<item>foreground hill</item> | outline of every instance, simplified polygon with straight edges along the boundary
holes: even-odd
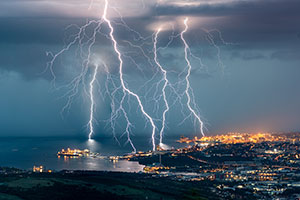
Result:
[[[97,199],[167,199],[216,199],[210,191],[208,183],[204,182],[185,182],[177,181],[167,178],[157,178],[147,174],[122,173],[110,172],[86,172],[78,171],[76,172],[40,173],[19,173],[0,175],[0,200],[18,200],[22,199],[27,200],[46,200],[50,199],[52,200]]]

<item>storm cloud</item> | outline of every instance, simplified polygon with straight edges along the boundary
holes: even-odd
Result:
[[[276,131],[294,131],[300,129],[299,123],[295,119],[299,119],[300,97],[299,89],[300,81],[297,75],[300,71],[300,41],[299,36],[300,0],[263,0],[228,1],[224,0],[204,1],[164,0],[156,1],[128,0],[112,0],[109,15],[115,23],[116,35],[124,51],[131,48],[123,40],[138,37],[133,32],[119,25],[120,19],[118,13],[114,11],[113,6],[120,11],[125,22],[144,36],[151,36],[157,26],[168,26],[173,22],[175,34],[182,30],[182,18],[190,17],[190,28],[186,36],[194,54],[202,57],[209,73],[199,69],[197,61],[193,61],[192,83],[197,103],[206,122],[209,134],[234,130],[241,131],[269,130]],[[69,115],[63,120],[59,114],[64,102],[58,97],[62,95],[51,90],[51,76],[49,72],[43,73],[50,58],[45,52],[57,52],[64,46],[69,37],[77,29],[67,28],[71,23],[80,26],[87,21],[101,16],[104,2],[98,1],[64,0],[66,1],[30,0],[1,0],[0,5],[0,95],[0,135],[39,135],[82,134],[87,119],[86,106],[78,99],[73,106]],[[170,72],[170,77],[176,77],[172,71],[179,71],[184,67],[182,43],[176,39],[167,49],[159,52],[159,60]],[[72,52],[59,59],[55,66],[61,82],[70,77],[80,61]],[[176,111],[170,111],[168,136],[174,134],[193,133],[194,129],[187,125],[177,128]],[[117,65],[108,40],[104,37],[99,37],[95,50],[106,53],[106,58],[111,61],[111,65]],[[219,30],[211,32],[220,50],[220,56],[225,66],[224,73],[215,74],[220,68],[217,58],[217,51],[207,40],[207,30]],[[126,77],[128,82],[137,83],[142,75],[135,71],[134,64],[127,58]],[[173,30],[169,29],[159,37],[159,45],[166,45]],[[151,71],[151,66],[134,51],[130,55],[135,57],[140,65]],[[101,107],[100,115],[107,116],[110,111],[107,101]],[[98,133],[111,134],[104,127],[98,126]],[[138,134],[144,134],[145,130],[141,129]],[[150,45],[147,52],[152,54]]]

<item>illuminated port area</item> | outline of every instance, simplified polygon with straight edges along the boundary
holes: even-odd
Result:
[[[90,152],[88,149],[82,150],[77,149],[73,149],[67,148],[67,150],[63,149],[56,154],[59,156],[67,156],[71,157],[75,156],[73,157],[82,156],[88,156]]]
[[[67,150],[63,149],[57,153],[58,158],[62,157],[66,158],[70,158],[87,157],[95,157],[100,155],[97,153],[90,152],[90,150],[88,149],[81,150],[79,149],[72,149],[68,148],[66,149]]]

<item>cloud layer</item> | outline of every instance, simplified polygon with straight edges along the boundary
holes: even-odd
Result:
[[[299,123],[294,119],[299,118],[299,109],[300,95],[298,88],[300,81],[296,75],[300,73],[299,63],[300,43],[299,37],[300,33],[299,23],[300,19],[300,0],[246,0],[242,1],[224,0],[207,1],[203,0],[160,0],[156,1],[140,0],[112,0],[109,15],[115,22],[120,22],[119,12],[124,16],[123,20],[131,27],[137,30],[145,37],[151,35],[157,26],[169,26],[159,39],[159,45],[165,45],[172,31],[172,24],[176,33],[182,29],[182,20],[185,16],[190,18],[190,28],[187,34],[187,40],[195,54],[203,57],[204,62],[210,67],[208,71],[213,72],[219,69],[216,60],[216,49],[211,46],[205,38],[207,30],[217,29],[222,32],[222,38],[231,44],[225,45],[221,40],[217,30],[212,33],[221,49],[221,56],[225,66],[225,76],[221,77],[213,73],[208,74],[198,69],[195,60],[192,82],[198,104],[206,121],[210,124],[208,128],[210,133],[235,130],[300,130]],[[50,58],[45,55],[47,51],[55,52],[62,48],[67,37],[75,29],[65,29],[69,24],[83,25],[87,19],[93,19],[100,15],[103,8],[103,1],[61,0],[48,1],[44,0],[1,0],[0,5],[0,80],[2,84],[0,91],[2,98],[0,102],[1,117],[0,122],[0,133],[21,135],[36,132],[43,134],[53,134],[46,130],[55,130],[55,135],[65,131],[75,133],[81,132],[87,117],[84,104],[79,103],[75,104],[72,110],[74,115],[69,115],[66,121],[62,121],[59,115],[62,102],[56,100],[58,95],[51,91],[49,82],[51,78],[48,73],[40,75]],[[160,52],[159,56],[160,62],[171,71],[180,70],[184,64],[182,60],[182,45],[179,41],[175,41],[168,49]],[[70,53],[61,58],[56,66],[62,82],[71,76],[78,60]],[[124,50],[129,46],[122,40],[134,38],[134,33],[115,23],[117,39],[122,43]],[[110,43],[104,37],[100,37],[96,48],[100,51],[106,50],[106,57],[114,66],[114,55],[110,51]],[[141,74],[136,73],[131,62],[127,67],[127,80],[130,84],[139,82]],[[180,134],[184,131],[192,133],[193,129],[187,125],[182,127],[169,129],[169,134]],[[99,115],[109,115],[109,106],[102,104],[103,113],[99,111]],[[169,117],[170,122],[169,127],[176,127],[176,118]],[[104,128],[98,127],[99,132],[107,132]],[[15,105],[26,105],[26,110]],[[145,61],[140,61],[150,71]],[[21,113],[17,118],[11,114]],[[11,128],[15,124],[21,128]],[[36,121],[39,125],[35,130]],[[176,112],[171,115],[176,117]],[[141,56],[136,55],[137,60]]]

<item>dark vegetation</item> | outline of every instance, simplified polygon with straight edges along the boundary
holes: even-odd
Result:
[[[205,182],[186,182],[178,181],[163,177],[157,178],[147,174],[122,173],[110,172],[61,172],[48,174],[38,173],[27,173],[0,175],[0,200],[18,200],[22,199],[27,200],[70,200],[79,199],[83,200],[87,199],[91,200],[96,199],[103,199],[107,200],[120,199],[126,200],[127,199],[217,199],[210,191],[209,186],[213,183]]]

